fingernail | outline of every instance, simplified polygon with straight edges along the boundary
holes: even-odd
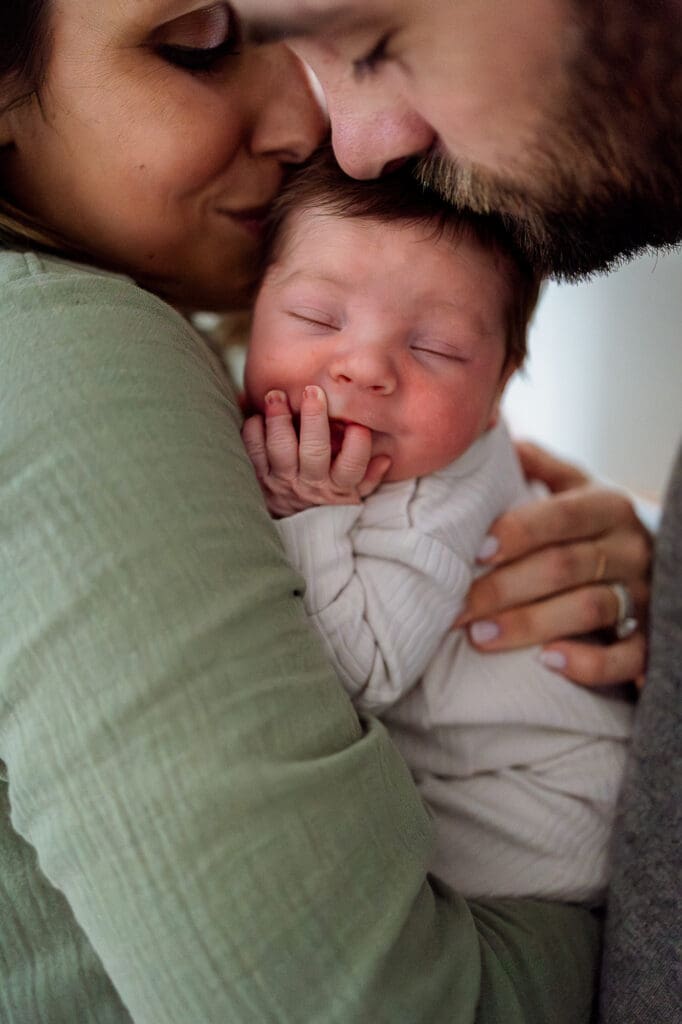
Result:
[[[564,670],[567,666],[567,658],[563,653],[555,650],[550,650],[546,651],[542,651],[539,656],[541,663],[551,670]]]
[[[272,390],[265,394],[265,403],[271,405],[286,402],[286,396],[284,392],[280,390]]]
[[[314,385],[304,387],[303,396],[308,399],[317,399],[321,398],[321,389]]]
[[[489,621],[480,621],[473,623],[470,628],[470,634],[474,643],[479,644],[486,644],[498,638],[500,634],[500,628],[496,623]]]
[[[477,556],[477,560],[484,561],[494,556],[497,552],[499,548],[499,541],[494,535],[488,535],[483,541],[480,547]]]

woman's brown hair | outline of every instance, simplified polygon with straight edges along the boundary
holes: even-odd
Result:
[[[49,18],[50,8],[49,0],[0,0],[0,117],[19,104],[31,101],[42,86],[50,48]],[[29,215],[18,209],[3,195],[1,165],[2,150],[0,147],[0,246],[24,248],[28,246],[55,251],[62,251],[68,248],[64,242]]]

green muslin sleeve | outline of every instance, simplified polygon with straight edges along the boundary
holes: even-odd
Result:
[[[598,922],[582,908],[511,902],[472,905],[429,884],[430,824],[408,773],[380,723],[358,720],[306,620],[300,595],[302,583],[286,562],[241,445],[235,401],[203,344],[180,315],[127,280],[29,254],[3,254],[0,263],[0,757],[4,765],[0,810],[0,1018],[7,1024],[123,1024],[377,1024],[584,1023],[590,1015],[599,942]]]

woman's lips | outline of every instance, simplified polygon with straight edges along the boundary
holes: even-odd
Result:
[[[217,211],[222,215],[228,217],[240,227],[250,234],[259,237],[262,235],[269,210],[269,205],[264,205],[256,207],[246,208],[238,210],[220,209]]]

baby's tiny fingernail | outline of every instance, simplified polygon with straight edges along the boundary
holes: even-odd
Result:
[[[314,385],[310,385],[305,387],[303,392],[303,396],[308,399],[321,399],[321,389]]]
[[[480,621],[472,624],[470,628],[470,635],[475,644],[486,644],[498,638],[500,634],[500,628],[496,623],[489,621]]]
[[[564,670],[567,666],[567,658],[562,652],[554,650],[541,651],[539,656],[541,663],[551,670]]]
[[[280,390],[272,390],[265,394],[265,403],[271,405],[273,404],[286,403],[286,396],[284,392]]]
[[[499,548],[499,541],[494,535],[487,535],[480,546],[477,556],[477,560],[484,561],[494,556],[497,552]]]

